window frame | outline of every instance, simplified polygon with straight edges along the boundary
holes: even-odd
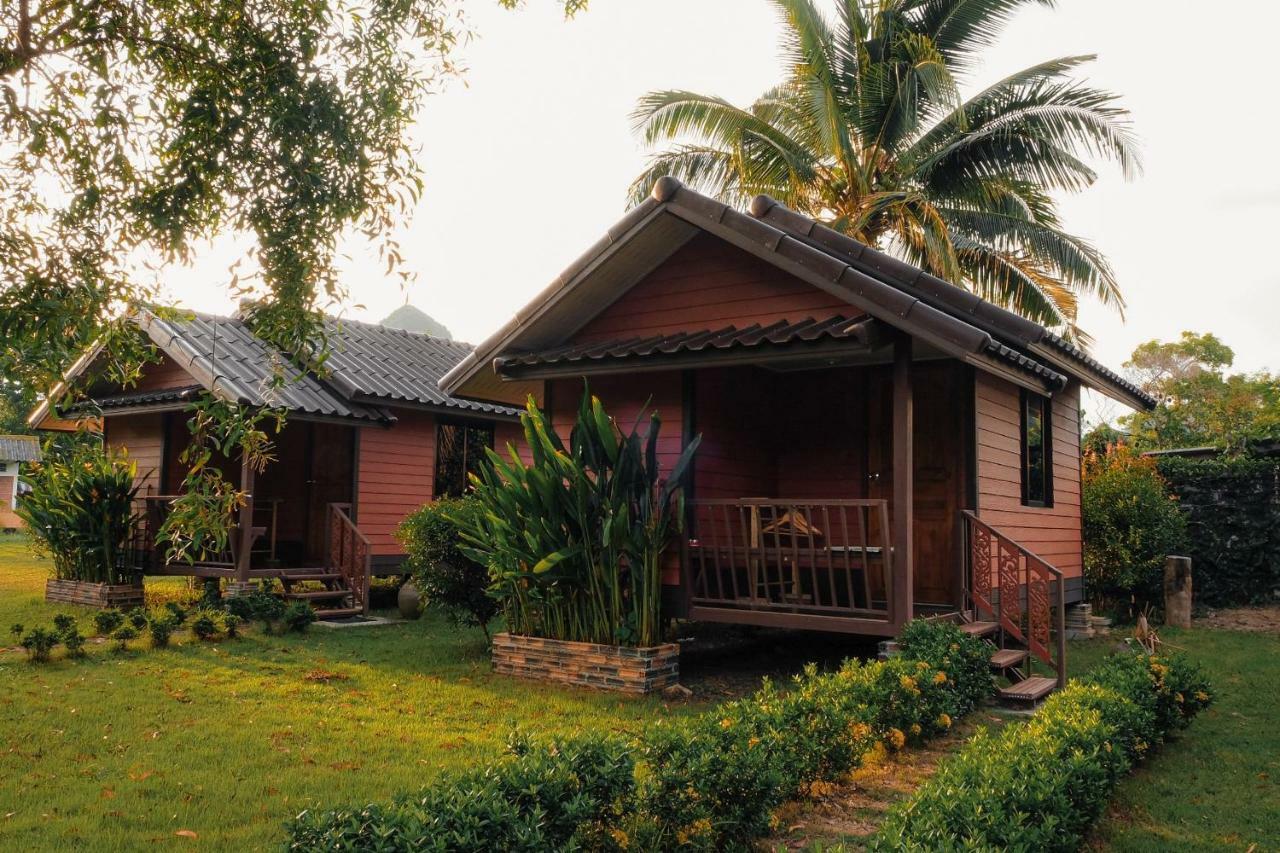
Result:
[[[1026,389],[1022,389],[1020,397],[1020,430],[1019,453],[1021,492],[1021,505],[1033,508],[1052,508],[1054,504],[1054,495],[1052,415],[1052,399],[1043,395],[1037,394]],[[1028,432],[1029,408],[1034,401],[1040,409],[1043,463],[1043,499],[1032,499],[1030,495],[1031,491],[1031,449]]]
[[[436,418],[435,451],[433,465],[432,500],[461,497],[469,491],[466,475],[473,470],[468,464],[467,449],[470,445],[467,433],[472,430],[487,432],[486,448],[493,449],[496,443],[496,430],[493,421],[474,420],[459,418]],[[457,494],[441,491],[441,484],[442,432],[446,428],[462,430],[461,442],[462,450],[461,468],[464,476],[463,492]]]

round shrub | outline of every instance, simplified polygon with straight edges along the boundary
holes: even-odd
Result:
[[[106,608],[95,613],[93,619],[96,632],[100,636],[109,636],[124,623],[124,615],[116,608]]]
[[[151,614],[147,626],[153,647],[161,648],[169,645],[171,635],[176,629],[180,623],[168,609]]]
[[[116,641],[115,650],[120,651],[126,650],[128,641],[137,639],[139,635],[139,631],[130,624],[122,624],[111,633],[111,638]]]
[[[1163,562],[1168,555],[1182,553],[1187,543],[1185,517],[1152,459],[1140,455],[1123,444],[1112,446],[1107,454],[1087,453],[1084,462],[1082,496],[1084,552],[1084,575],[1087,588],[1100,605],[1115,608],[1133,604],[1161,606],[1162,602]]]
[[[315,611],[306,601],[296,600],[290,602],[284,610],[281,620],[289,631],[303,634],[316,619]]]
[[[196,612],[190,622],[190,629],[195,638],[202,641],[211,639],[217,634],[219,629],[217,612],[207,609],[203,609]]]
[[[487,593],[490,582],[488,569],[466,556],[459,550],[460,534],[455,520],[481,511],[479,503],[474,497],[441,500],[424,506],[407,517],[396,534],[407,554],[404,566],[412,575],[415,584],[427,603],[440,609],[457,624],[481,628],[488,640],[488,624],[498,612],[498,602]]]

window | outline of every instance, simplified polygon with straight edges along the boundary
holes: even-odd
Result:
[[[1050,402],[1046,397],[1024,391],[1022,396],[1021,449],[1022,489],[1023,505],[1043,507],[1052,506],[1052,473],[1050,419]]]
[[[492,424],[480,424],[446,421],[438,423],[434,493],[435,498],[460,496],[469,490],[469,474],[477,472],[486,459],[485,449],[494,447],[494,429]]]

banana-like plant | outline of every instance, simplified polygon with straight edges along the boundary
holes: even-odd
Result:
[[[491,592],[500,602],[510,631],[520,634],[610,644],[649,646],[662,640],[661,588],[664,555],[683,522],[681,486],[700,439],[694,438],[663,477],[656,454],[661,418],[652,412],[644,435],[640,431],[643,414],[626,434],[590,392],[585,392],[567,445],[531,397],[521,420],[530,460],[526,463],[512,445],[505,456],[489,450],[490,465],[471,477],[482,511],[450,518],[459,528],[464,553],[491,569]]]

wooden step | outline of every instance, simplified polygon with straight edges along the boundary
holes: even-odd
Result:
[[[324,581],[339,580],[342,576],[337,573],[330,573],[317,570],[314,572],[291,572],[280,575],[283,582]]]
[[[1057,679],[1037,676],[1025,679],[1015,684],[1006,687],[1000,688],[999,693],[1002,699],[1010,701],[1035,703],[1055,690],[1057,686]]]
[[[1016,666],[1022,663],[1027,656],[1026,650],[1010,649],[1000,649],[993,653],[990,660],[990,665],[992,669],[1003,670]]]
[[[300,592],[286,592],[283,597],[286,599],[297,600],[329,600],[349,596],[352,592],[348,589],[337,589],[335,590],[324,590]]]
[[[964,623],[959,625],[960,630],[965,633],[974,636],[984,637],[993,634],[998,630],[999,626],[997,622],[976,621]]]
[[[360,608],[354,607],[350,608],[316,609],[315,613],[318,620],[334,620],[348,618],[354,616],[362,615],[364,611]]]

